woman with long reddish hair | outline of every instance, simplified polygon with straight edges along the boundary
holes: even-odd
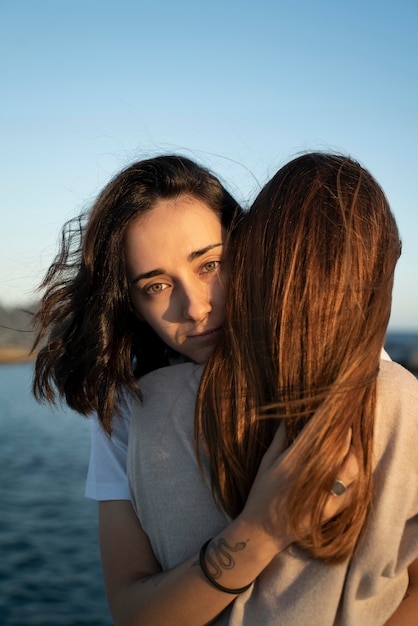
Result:
[[[117,624],[228,624],[236,626],[260,624],[372,626],[413,624],[417,613],[418,503],[418,381],[400,365],[380,359],[389,318],[394,272],[401,248],[397,227],[383,191],[367,170],[349,157],[312,152],[285,165],[264,188],[240,224],[233,247],[225,333],[205,368],[189,363],[159,370],[141,380],[144,402],[133,407],[127,464],[133,502],[142,533],[115,573],[111,571],[111,558],[106,566],[110,604]],[[342,502],[339,515],[331,518],[329,511],[330,498]],[[350,441],[357,461],[345,455]],[[403,600],[409,582],[411,595]]]

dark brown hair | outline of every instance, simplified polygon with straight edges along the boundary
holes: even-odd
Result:
[[[58,394],[73,409],[86,415],[96,410],[106,432],[112,432],[112,416],[117,411],[118,395],[123,386],[138,393],[136,377],[168,364],[166,346],[146,322],[139,321],[131,307],[125,269],[123,241],[126,228],[141,215],[151,210],[157,200],[174,198],[184,194],[198,198],[216,213],[225,227],[229,230],[240,208],[216,177],[205,169],[183,156],[167,155],[134,163],[113,178],[98,197],[89,213],[67,223],[63,228],[60,251],[40,287],[43,296],[33,322],[38,332],[34,348],[40,347],[36,361],[33,388],[36,399],[53,402]]]
[[[282,168],[263,189],[241,223],[234,240],[226,326],[223,340],[211,357],[202,378],[196,412],[196,436],[202,438],[211,463],[214,493],[225,510],[233,517],[243,508],[261,459],[281,420],[285,420],[288,446],[298,437],[290,453],[294,455],[293,488],[287,503],[291,524],[295,532],[307,511],[312,513],[313,525],[309,536],[299,536],[300,544],[315,556],[333,562],[347,558],[352,552],[366,517],[371,498],[371,461],[376,393],[376,379],[390,313],[394,269],[401,250],[398,230],[384,193],[369,172],[351,158],[331,154],[313,153],[298,157]],[[350,429],[361,468],[352,504],[334,520],[322,526],[320,514],[338,469]]]

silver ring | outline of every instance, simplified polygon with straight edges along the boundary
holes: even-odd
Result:
[[[339,479],[336,479],[333,484],[331,489],[331,493],[335,496],[340,496],[346,492],[347,488],[347,487],[344,483],[344,482]]]

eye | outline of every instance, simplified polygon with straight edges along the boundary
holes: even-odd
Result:
[[[220,266],[220,260],[212,260],[204,264],[202,269],[203,273],[208,273],[216,271]]]
[[[171,285],[169,285],[165,283],[155,283],[145,288],[144,292],[148,295],[157,295],[162,292],[170,286]]]

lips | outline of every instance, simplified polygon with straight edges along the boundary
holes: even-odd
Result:
[[[196,333],[194,334],[188,335],[188,339],[190,339],[196,341],[203,341],[214,338],[218,336],[222,330],[222,327],[206,330],[200,333]]]

